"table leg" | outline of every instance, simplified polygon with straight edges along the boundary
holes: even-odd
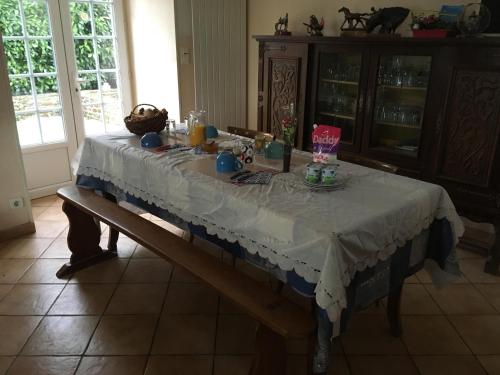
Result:
[[[489,254],[484,270],[485,272],[493,275],[500,276],[500,220],[498,220],[493,223],[495,228],[495,242]]]
[[[68,247],[72,254],[69,263],[64,264],[57,272],[56,275],[59,278],[72,274],[78,270],[82,269],[103,261],[117,256],[116,251],[103,251],[99,245],[100,241],[100,229],[99,224],[95,221],[93,217],[83,212],[72,205],[64,202],[61,208],[68,218],[69,222],[69,229],[67,241]]]
[[[119,232],[116,229],[109,227],[108,249],[110,251],[117,252],[117,244],[119,236]],[[116,197],[110,193],[104,192],[103,195],[106,199],[111,201],[116,204],[117,202]]]
[[[258,327],[256,337],[256,354],[250,371],[250,375],[286,375],[286,344],[285,339],[268,328],[261,324]]]
[[[390,330],[391,334],[395,337],[400,337],[402,332],[401,320],[400,313],[401,300],[403,287],[403,283],[390,291],[388,296],[387,309],[387,314],[390,326]]]
[[[313,375],[314,373],[314,360],[316,352],[317,333],[316,331],[310,335],[308,339],[307,354],[306,358],[307,364],[307,375]]]

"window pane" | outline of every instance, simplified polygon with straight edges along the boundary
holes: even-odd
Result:
[[[55,67],[53,53],[53,49],[51,40],[45,39],[40,39],[36,40],[29,40],[29,48],[30,52],[33,71],[35,73],[44,73],[55,72]]]
[[[107,36],[113,34],[112,19],[112,11],[110,5],[100,4],[93,4],[94,19],[95,29],[96,35],[100,35]]]
[[[38,120],[35,113],[30,113],[32,114],[16,115],[17,126],[20,144],[22,146],[41,144],[42,140],[38,124]]]
[[[103,101],[104,103],[108,103],[115,102],[120,100],[119,94],[117,89],[110,89],[106,90],[103,90],[102,93]]]
[[[103,87],[102,87],[104,90],[109,89],[116,89],[117,87],[117,76],[116,72],[104,72],[106,73],[101,73],[101,83]]]
[[[27,34],[31,36],[50,36],[49,17],[47,9],[46,2],[41,0],[37,1],[30,1],[24,0],[23,3]]]
[[[88,39],[79,39],[74,40],[75,46],[75,51],[77,63],[78,70],[92,70],[96,68],[96,65],[94,55],[94,49],[92,40]]]
[[[31,91],[31,83],[29,78],[13,78],[15,79],[10,79],[10,83],[14,108],[16,112],[21,111],[31,111],[35,109],[33,97]]]
[[[113,69],[117,66],[115,65],[114,50],[114,45],[112,39],[105,39],[103,40],[98,40],[97,43],[99,63],[101,69]]]
[[[21,36],[22,32],[21,19],[19,9],[19,5],[17,0],[0,0],[0,30],[3,36]]]
[[[80,73],[79,75],[80,93],[82,104],[86,105],[91,104],[95,104],[100,103],[100,97],[98,89],[97,74],[89,73]]]
[[[39,109],[46,109],[51,108],[60,107],[60,98],[59,96],[57,78],[54,76],[48,76],[44,77],[34,77],[37,96],[37,103]]]
[[[62,115],[60,111],[52,111],[54,112],[40,113],[40,120],[43,142],[46,143],[50,143],[65,140],[65,134]]]
[[[28,66],[25,51],[24,41],[5,41],[4,44],[5,53],[7,58],[8,74],[24,74],[28,73]]]
[[[115,131],[123,129],[124,125],[122,114],[122,109],[120,103],[116,102],[117,103],[104,104],[104,118],[106,125],[106,129],[109,133],[109,131]]]
[[[89,3],[80,3],[70,2],[70,12],[71,16],[72,26],[73,35],[78,36],[88,36],[92,35],[91,20],[89,8]]]
[[[104,124],[102,120],[102,111],[100,105],[89,105],[83,106],[84,118],[84,122],[85,134],[89,136],[90,135],[103,134],[105,130]]]

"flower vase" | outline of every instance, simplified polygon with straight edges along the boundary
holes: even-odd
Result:
[[[292,149],[295,142],[295,134],[297,126],[297,118],[295,110],[295,103],[291,103],[281,108],[280,119],[281,124],[283,133],[284,146],[283,155],[283,172],[286,173],[290,171],[290,166]]]
[[[288,173],[290,170],[291,156],[292,150],[292,146],[289,144],[284,144],[283,157],[283,170],[281,170],[285,173]]]

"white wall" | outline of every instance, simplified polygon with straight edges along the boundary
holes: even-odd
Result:
[[[174,6],[174,0],[124,0],[126,23],[129,45],[129,60],[132,73],[131,81],[133,94],[132,96],[134,104],[146,103],[155,105],[160,108],[166,108],[169,113],[169,117],[178,120],[180,115],[177,64]]]
[[[33,221],[30,202],[27,191],[21,152],[18,139],[15,116],[12,101],[1,34],[0,37],[0,149],[0,240],[11,233],[21,226],[28,227],[32,225]],[[25,208],[11,209],[9,205],[9,199],[23,197]]]

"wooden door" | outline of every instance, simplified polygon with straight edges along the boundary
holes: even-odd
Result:
[[[372,48],[370,56],[370,72],[366,98],[364,126],[361,153],[366,157],[398,165],[403,173],[413,177],[420,178],[428,143],[432,141],[429,135],[429,129],[434,126],[440,103],[435,87],[440,81],[437,76],[436,65],[436,50],[432,47],[416,47],[394,46]]]
[[[307,122],[304,127],[304,148],[312,151],[312,141],[311,136],[313,124],[332,125],[342,129],[341,140],[341,152],[360,152],[365,96],[368,78],[369,56],[368,49],[356,46],[339,46],[324,44],[314,45],[314,50],[309,79],[311,83],[311,90],[308,102]]]
[[[282,138],[282,131],[279,119],[279,111],[284,106],[294,102],[297,109],[298,122],[296,148],[302,148],[303,142],[302,136],[304,127],[304,117],[306,84],[308,60],[308,43],[262,42],[259,45],[259,83],[258,114],[258,129],[273,134],[278,138]]]
[[[441,132],[439,151],[434,161],[434,171],[435,181],[445,186],[452,196],[455,202],[462,211],[477,207],[482,207],[480,211],[487,211],[491,213],[500,209],[500,140],[500,67],[463,65],[454,67],[454,70]]]

